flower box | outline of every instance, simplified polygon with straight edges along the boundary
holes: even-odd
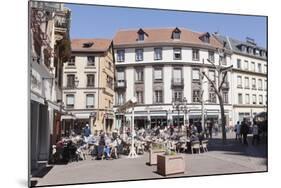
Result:
[[[157,172],[162,175],[165,176],[173,174],[184,173],[185,171],[185,161],[183,156],[181,155],[157,155]]]
[[[152,165],[156,165],[157,163],[157,155],[164,154],[165,152],[165,150],[163,149],[155,149],[157,150],[150,149],[149,154],[149,164]]]

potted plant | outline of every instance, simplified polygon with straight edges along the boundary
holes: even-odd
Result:
[[[152,165],[156,165],[157,163],[157,155],[162,154],[166,153],[165,152],[165,150],[163,146],[164,145],[158,144],[152,144],[152,146],[149,151],[149,164]]]
[[[162,175],[165,176],[173,174],[184,173],[185,171],[185,163],[184,156],[182,155],[180,155],[175,152],[168,150],[163,154],[157,155],[157,172]]]

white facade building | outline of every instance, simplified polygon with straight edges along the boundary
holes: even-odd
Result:
[[[193,32],[183,28],[165,28],[163,29],[148,29],[122,30],[118,31],[114,38],[114,43],[116,66],[116,79],[117,85],[115,93],[115,103],[116,107],[135,96],[138,101],[135,111],[135,121],[137,127],[151,127],[171,124],[178,125],[182,125],[187,121],[195,123],[200,121],[202,112],[201,103],[198,99],[202,90],[204,90],[203,100],[205,101],[205,119],[209,122],[219,121],[220,117],[220,110],[217,97],[212,90],[206,78],[202,78],[200,72],[205,71],[211,78],[214,73],[211,65],[206,59],[210,59],[217,63],[219,62],[219,56],[216,49],[224,47],[218,40],[208,33],[201,33]],[[229,74],[224,88],[225,96],[225,110],[227,119],[230,124],[233,124],[232,101],[232,86],[230,81],[231,75]],[[172,106],[173,101],[181,101],[185,98],[187,101],[187,110],[182,110],[178,111]],[[228,51],[223,59],[223,65],[227,66],[231,64],[231,53]],[[117,116],[117,123],[125,120],[130,121],[130,111],[126,114]]]
[[[246,38],[246,42],[240,41],[227,37],[216,35],[219,40],[227,42],[227,47],[234,53],[231,57],[231,62],[233,65],[232,75],[233,91],[232,95],[233,99],[233,112],[234,122],[242,121],[244,117],[252,119],[258,113],[267,111],[267,50],[264,48],[258,46],[253,39]]]

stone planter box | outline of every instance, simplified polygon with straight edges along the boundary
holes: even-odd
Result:
[[[157,158],[157,172],[162,175],[165,176],[173,174],[184,173],[185,171],[185,161],[183,156],[181,155],[158,155]]]
[[[149,152],[149,165],[156,165],[157,163],[157,155],[164,154],[165,152],[165,150],[158,149],[156,150],[152,150],[152,148]]]

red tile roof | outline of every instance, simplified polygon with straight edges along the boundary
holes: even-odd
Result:
[[[210,36],[210,43],[205,43],[198,37],[207,32],[196,32],[183,28],[178,28],[181,32],[180,40],[175,40],[172,38],[172,34],[176,27],[174,28],[153,28],[155,29],[148,28],[150,29],[142,28],[142,30],[149,36],[146,36],[145,40],[141,42],[137,41],[139,28],[137,29],[123,30],[119,30],[116,34],[113,40],[114,45],[130,45],[142,43],[142,44],[159,43],[166,43],[177,44],[177,43],[181,44],[181,43],[193,45],[197,45],[210,46],[215,48],[219,48],[223,47],[221,43],[211,35]]]
[[[112,40],[106,39],[73,39],[72,38],[71,43],[72,52],[103,52],[107,51],[111,44]],[[86,43],[93,43],[92,46],[88,47],[89,48],[84,47],[85,42]]]

